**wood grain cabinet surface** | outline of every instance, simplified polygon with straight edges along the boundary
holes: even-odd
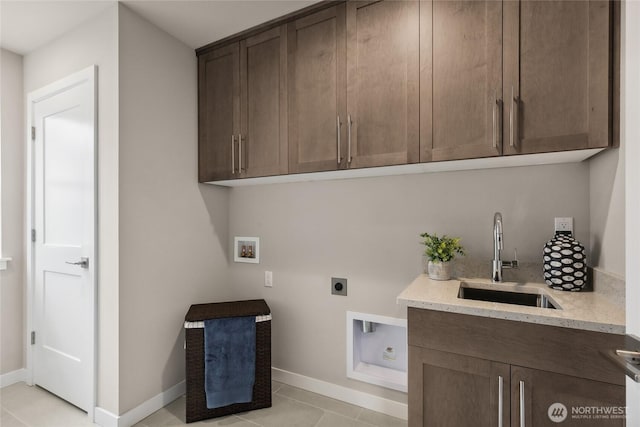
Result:
[[[408,392],[410,397],[409,412],[409,426],[463,426],[498,426],[500,416],[505,427],[509,425],[510,409],[510,389],[510,365],[458,354],[453,354],[425,348],[410,346],[409,357],[410,379]]]
[[[240,42],[241,131],[238,146],[238,168],[240,177],[257,177],[284,174],[288,173],[287,118],[287,47],[286,26],[283,25],[248,38]]]
[[[558,0],[543,1],[445,0],[322,1],[303,10],[197,50],[199,61],[199,178],[200,182],[438,161],[598,148],[615,145],[617,136],[619,77],[619,5],[608,1]]]
[[[289,130],[289,173],[335,170],[343,167],[346,150],[346,71],[345,4],[341,4],[299,19],[288,24]]]
[[[199,56],[199,181],[204,182],[237,178],[266,176],[288,173],[287,136],[287,121],[286,28],[281,26],[211,51]]]
[[[516,366],[511,366],[511,426],[520,426],[523,420],[525,426],[550,427],[559,425],[574,427],[588,426],[607,427],[620,427],[624,426],[625,387],[618,385],[544,371]]]
[[[462,1],[437,0],[420,2],[421,23],[420,32],[421,69],[420,82],[421,99],[420,162],[498,156],[502,151],[501,108],[502,92],[502,14],[503,10],[502,3],[493,0],[481,1]]]
[[[505,1],[504,6],[504,125],[504,154],[521,154],[604,147],[610,146],[612,126],[612,28],[613,4],[606,1]]]
[[[606,1],[470,1],[422,0],[420,6],[421,95],[420,102],[421,110],[420,141],[422,162],[519,154],[525,154],[606,147],[611,145],[613,121],[612,108],[613,85],[612,65],[613,5]]]
[[[347,150],[347,167],[356,168],[414,163],[419,161],[419,1],[359,1],[347,2]]]
[[[204,182],[228,179],[232,177],[232,172],[235,168],[235,159],[233,155],[236,145],[235,138],[240,132],[240,82],[239,59],[239,43],[234,43],[198,56],[198,67],[199,95],[198,123],[199,141],[198,147],[199,182]]]
[[[561,425],[578,426],[624,426],[624,418],[619,416],[597,417],[595,411],[621,412],[625,404],[625,377],[602,353],[622,345],[625,336],[602,333],[428,310],[408,308],[409,373],[408,398],[409,427],[458,426],[515,426],[535,427]],[[555,402],[564,405],[554,414],[560,418],[562,410],[567,418],[560,424],[549,409]]]
[[[418,87],[419,65],[418,52],[419,36],[418,1],[354,1],[341,4],[289,23],[289,102],[290,168],[292,172],[307,172],[413,163],[419,161],[419,94]]]

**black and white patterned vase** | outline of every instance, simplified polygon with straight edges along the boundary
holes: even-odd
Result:
[[[543,251],[543,273],[546,284],[553,289],[567,291],[580,291],[587,284],[587,271],[585,251],[584,246],[573,238],[569,232],[557,232],[555,236],[545,244]]]

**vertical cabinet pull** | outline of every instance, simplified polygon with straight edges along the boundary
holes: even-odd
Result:
[[[510,121],[510,147],[515,147],[514,134],[514,116],[518,107],[518,101],[517,97],[514,96],[514,88],[512,85],[511,90],[511,96]]]
[[[232,174],[235,174],[235,135],[232,134],[231,137],[231,154],[232,170]]]
[[[519,384],[520,412],[520,427],[525,427],[526,422],[525,415],[525,382],[520,380]]]
[[[336,129],[337,135],[337,162],[338,166],[340,165],[342,161],[341,152],[341,126],[340,117],[338,114],[337,119],[337,131]]]
[[[238,137],[238,173],[242,173],[242,134],[239,134]]]
[[[497,97],[497,92],[494,92],[494,96],[492,100],[492,128],[493,133],[492,137],[492,144],[493,148],[498,148],[498,144],[497,125],[496,123],[498,115],[496,110],[499,106],[499,101]]]
[[[352,160],[351,151],[351,138],[352,120],[350,115],[348,115],[348,119],[347,123],[348,127],[348,149],[347,162],[350,166]]]
[[[503,393],[504,395],[503,385],[504,381],[502,376],[499,376],[498,379],[498,427],[503,427]]]

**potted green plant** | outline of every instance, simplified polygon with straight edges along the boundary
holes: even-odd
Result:
[[[427,270],[428,275],[431,279],[438,280],[450,280],[452,271],[452,261],[456,255],[464,255],[464,249],[460,242],[460,238],[451,238],[445,235],[439,237],[435,234],[424,233],[420,235],[424,239],[422,243],[425,245],[425,255],[428,259]]]

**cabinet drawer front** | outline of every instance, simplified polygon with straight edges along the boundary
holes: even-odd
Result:
[[[620,385],[625,385],[625,376],[601,352],[622,347],[624,342],[624,336],[521,322],[421,309],[408,308],[408,340],[410,345],[492,360],[514,365],[523,366]]]

